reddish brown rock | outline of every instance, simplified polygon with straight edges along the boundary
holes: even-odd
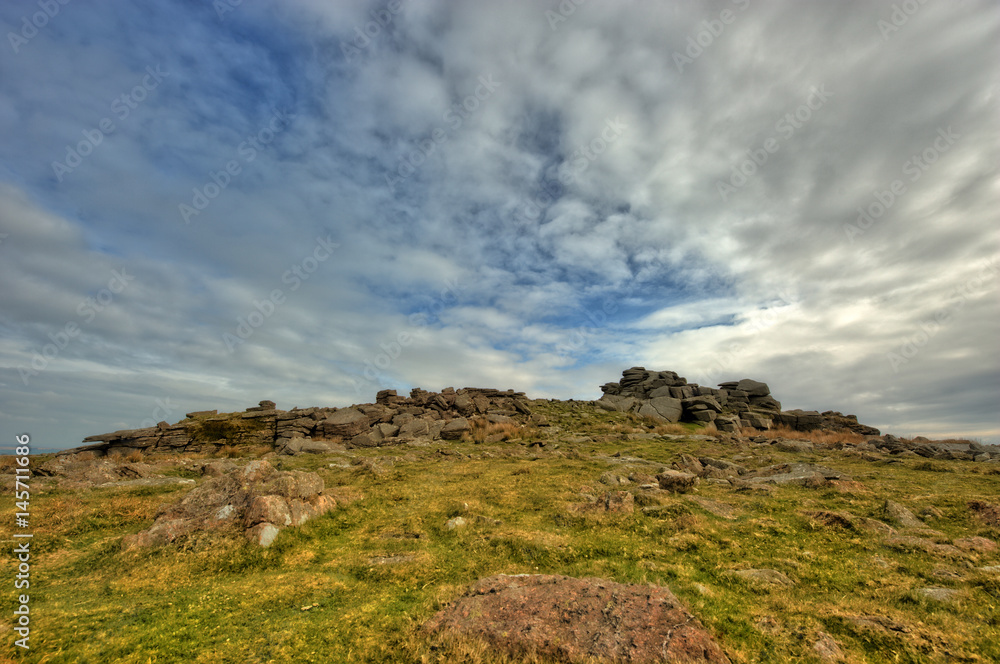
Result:
[[[981,521],[987,525],[1000,527],[1000,506],[982,501],[969,501],[968,506],[977,516]]]
[[[545,575],[500,575],[480,580],[463,596],[434,616],[424,627],[432,633],[445,632],[483,638],[497,649],[516,657],[531,652],[569,662],[583,662],[591,659],[636,663],[669,662],[695,662],[726,663],[731,662],[721,648],[695,617],[685,609],[668,588],[660,586],[623,584],[600,579]]]
[[[982,553],[992,553],[998,550],[998,544],[990,539],[978,536],[955,539],[953,543],[956,547],[965,551],[970,551]]]

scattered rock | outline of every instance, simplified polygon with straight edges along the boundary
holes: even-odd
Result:
[[[814,451],[815,447],[811,441],[786,439],[777,439],[774,444],[774,447],[779,450],[787,452],[798,452],[796,453],[810,452]]]
[[[600,476],[599,482],[611,486],[627,485],[631,482],[626,478],[610,471],[607,471]]]
[[[890,500],[886,500],[882,507],[881,512],[882,518],[888,521],[904,528],[922,528],[926,525],[909,510],[900,504]]]
[[[592,660],[640,663],[697,661],[718,664],[731,662],[723,651],[701,624],[666,587],[622,584],[600,579],[584,579],[546,575],[500,575],[477,581],[466,594],[435,615],[424,627],[432,633],[449,632],[483,638],[499,650],[515,658],[531,653],[569,662],[582,662]]]
[[[995,527],[1000,527],[1000,506],[982,501],[969,501],[968,506],[984,524]]]
[[[270,523],[259,523],[246,531],[246,535],[250,541],[262,547],[269,547],[273,542],[280,531],[278,527]]]
[[[605,494],[603,501],[606,511],[616,513],[631,514],[634,510],[634,498],[633,494],[627,491],[612,491]]]
[[[470,427],[468,420],[462,416],[451,420],[445,424],[441,430],[440,437],[445,440],[460,440],[466,432],[469,431]]]
[[[680,458],[673,462],[673,467],[678,470],[700,476],[704,471],[704,466],[698,459],[691,455],[687,454],[682,454]]]
[[[862,518],[859,522],[862,527],[885,536],[893,536],[897,534],[897,530],[881,521],[869,518]]]
[[[771,569],[748,569],[744,570],[737,570],[733,573],[746,580],[764,585],[790,587],[794,585],[794,582],[781,572]]]
[[[299,471],[279,472],[265,460],[254,460],[242,467],[235,467],[218,476],[212,476],[176,503],[163,508],[152,526],[147,530],[123,537],[123,549],[148,547],[169,544],[200,531],[240,527],[252,541],[268,547],[281,528],[299,525],[336,507],[339,501],[324,492],[323,480],[316,474]],[[228,466],[213,466],[213,472]],[[343,504],[356,499],[344,497]]]
[[[949,603],[955,601],[959,598],[961,591],[955,589],[935,587],[923,588],[916,590],[917,594],[928,599],[944,603]]]
[[[450,531],[458,529],[464,528],[467,524],[466,520],[462,517],[458,516],[450,519],[445,523],[445,528]]]
[[[828,485],[831,480],[851,480],[850,476],[834,469],[819,465],[803,463],[793,463],[775,465],[753,471],[742,477],[742,480],[752,483],[764,483],[780,485],[793,484],[814,488],[819,488]]]
[[[953,544],[961,550],[982,553],[992,553],[997,551],[998,547],[996,542],[985,537],[974,536],[974,537],[954,539]]]
[[[396,555],[379,556],[368,559],[368,564],[373,565],[385,565],[400,564],[414,561],[416,558],[416,554],[394,554]]]
[[[666,470],[656,476],[659,485],[661,489],[675,493],[687,493],[693,489],[697,481],[698,477],[690,473],[672,470]]]
[[[712,514],[728,520],[735,520],[739,514],[739,510],[731,505],[700,496],[690,495],[688,499]]]
[[[964,557],[963,552],[956,547],[948,544],[939,544],[928,539],[912,536],[895,536],[886,539],[885,544],[894,548],[905,551],[914,550],[921,550],[931,554],[949,557]]]
[[[813,645],[813,649],[823,662],[838,662],[843,660],[844,656],[843,652],[835,640],[828,634],[820,631],[817,635],[817,640]]]

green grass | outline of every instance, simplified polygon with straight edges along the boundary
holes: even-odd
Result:
[[[811,648],[818,630],[833,635],[852,662],[1000,661],[1000,580],[975,569],[998,561],[996,555],[965,562],[891,547],[873,532],[820,525],[804,514],[809,510],[843,510],[859,517],[877,517],[882,502],[889,497],[917,511],[931,505],[944,515],[927,523],[950,538],[978,535],[997,539],[1000,533],[977,522],[964,505],[971,499],[997,500],[1000,476],[983,472],[981,464],[911,460],[889,466],[833,451],[804,456],[768,451],[742,463],[756,466],[793,460],[817,461],[851,473],[864,487],[856,492],[783,486],[769,497],[702,482],[696,493],[737,507],[741,514],[732,522],[712,515],[682,496],[670,497],[656,515],[573,512],[582,488],[594,493],[610,490],[597,480],[608,469],[657,470],[608,460],[614,453],[667,464],[682,453],[728,458],[756,453],[710,441],[622,440],[627,433],[649,429],[636,418],[558,403],[535,402],[561,432],[539,429],[524,439],[489,445],[454,443],[351,451],[349,455],[284,459],[283,467],[320,471],[328,487],[355,486],[366,498],[296,529],[283,530],[270,549],[254,548],[237,535],[207,534],[177,547],[121,553],[121,537],[150,526],[160,505],[179,499],[187,487],[77,492],[53,490],[32,497],[32,650],[13,648],[14,633],[4,627],[0,657],[47,664],[205,662],[504,662],[481,644],[424,635],[419,625],[476,579],[496,573],[549,573],[668,585],[706,625],[736,662],[818,661]],[[731,575],[732,570],[753,567],[776,568],[798,583],[791,589],[757,588]],[[959,603],[942,605],[920,598],[913,590],[928,586],[958,587],[965,595]],[[880,615],[910,630],[901,632],[857,625],[852,616]],[[15,565],[9,551],[0,557],[3,578],[13,579]],[[349,468],[326,467],[347,456],[369,462]],[[444,522],[461,514],[469,525],[449,532]],[[0,515],[15,512],[11,496],[0,497]],[[952,581],[933,575],[940,567],[963,576]],[[3,593],[6,607],[16,595],[10,582]],[[384,565],[377,559],[404,555],[403,561]],[[590,442],[559,442],[581,434]],[[544,448],[526,447],[535,440],[545,440]]]

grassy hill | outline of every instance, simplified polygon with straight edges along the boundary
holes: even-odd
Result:
[[[816,643],[831,638],[847,662],[1000,662],[1000,553],[976,537],[998,540],[1000,525],[979,516],[969,503],[996,503],[1000,492],[1000,465],[857,451],[846,438],[813,433],[814,451],[784,451],[767,443],[700,435],[696,425],[658,425],[629,414],[602,411],[586,403],[532,401],[530,407],[552,426],[508,429],[502,442],[446,441],[281,458],[281,469],[317,471],[329,487],[348,487],[364,498],[296,528],[285,528],[268,549],[232,533],[206,533],[160,549],[122,551],[122,537],[149,527],[161,506],[180,500],[191,485],[66,488],[32,479],[31,650],[16,649],[9,616],[1,626],[0,659],[51,664],[203,662],[512,662],[476,640],[427,635],[420,627],[478,578],[500,573],[555,574],[667,585],[708,628],[734,662],[823,662]],[[726,460],[752,469],[787,462],[824,464],[853,479],[819,485],[747,486],[706,477],[688,494],[668,494],[642,487],[684,454]],[[922,527],[884,529],[887,498],[908,508],[922,520]],[[194,463],[159,460],[165,474],[202,481]],[[738,572],[753,569],[777,570],[794,585],[754,582]],[[13,491],[0,497],[3,540],[12,541]],[[604,510],[604,494],[630,491],[634,509]],[[17,563],[8,547],[0,559],[3,579],[14,579]],[[5,583],[4,606],[12,607],[20,591]]]

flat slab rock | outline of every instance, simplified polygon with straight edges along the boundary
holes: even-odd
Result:
[[[424,627],[432,633],[443,632],[482,638],[498,649],[516,657],[534,653],[570,662],[603,661],[643,663],[662,662],[693,662],[730,663],[728,657],[702,625],[680,602],[668,588],[661,586],[622,584],[595,578],[579,578],[551,575],[499,575],[478,580],[466,594],[435,615]]]

